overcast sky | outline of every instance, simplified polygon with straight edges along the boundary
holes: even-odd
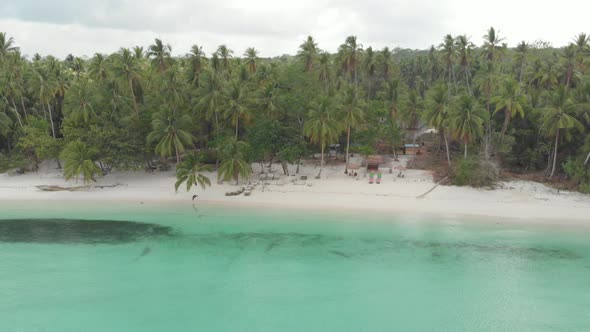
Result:
[[[23,54],[51,54],[62,57],[70,53],[80,56],[114,52],[120,47],[147,46],[157,37],[172,45],[174,54],[186,54],[192,44],[201,44],[208,55],[220,44],[226,44],[239,56],[246,48],[252,46],[259,50],[261,57],[296,53],[298,45],[309,35],[314,36],[320,48],[334,52],[347,36],[356,35],[363,46],[384,47],[423,48],[439,44],[445,34],[466,34],[479,46],[482,36],[490,26],[494,26],[512,47],[521,40],[531,41],[542,39],[551,42],[555,47],[569,43],[578,32],[590,32],[589,15],[590,1],[578,0],[494,0],[490,1],[472,0],[274,0],[94,0],[0,0],[0,30],[14,37]]]

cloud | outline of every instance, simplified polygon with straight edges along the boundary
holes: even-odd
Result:
[[[329,51],[335,51],[348,35],[357,35],[361,44],[375,48],[394,47],[425,48],[439,44],[445,34],[468,34],[476,44],[481,44],[481,37],[490,26],[496,26],[512,46],[521,40],[547,39],[557,45],[563,45],[584,29],[584,14],[590,6],[575,0],[562,0],[558,6],[539,0],[497,0],[493,3],[471,0],[363,0],[306,0],[288,1],[274,0],[228,1],[206,0],[104,0],[100,1],[70,0],[39,1],[35,0],[4,0],[0,5],[0,30],[14,37],[25,53],[53,54],[62,57],[70,53],[89,56],[96,52],[114,52],[120,47],[147,46],[157,37],[172,45],[174,54],[184,54],[194,43],[202,45],[209,54],[220,44],[227,44],[239,56],[246,47],[255,46],[263,57],[295,53],[299,45],[308,34],[314,36],[320,47]]]

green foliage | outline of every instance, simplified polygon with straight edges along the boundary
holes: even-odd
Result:
[[[563,164],[563,168],[566,174],[570,177],[575,181],[576,181],[577,187],[581,192],[588,193],[590,194],[590,168],[587,164],[585,167],[583,160],[578,160],[570,158]]]
[[[222,145],[218,147],[221,163],[217,173],[220,180],[228,181],[233,179],[237,185],[240,177],[247,178],[251,175],[252,171],[249,161],[247,158],[249,146],[246,142],[238,141],[234,138],[229,138],[223,141]]]
[[[57,159],[61,150],[62,144],[62,139],[54,139],[50,134],[50,125],[46,120],[37,118],[29,117],[27,119],[27,123],[22,130],[23,134],[18,140],[17,147],[23,151],[32,164],[32,168],[36,170],[40,162],[46,159]]]
[[[97,181],[93,178],[100,172],[100,168],[96,164],[96,150],[87,146],[87,145],[80,141],[74,141],[67,144],[59,156],[64,162],[64,177],[68,180],[73,178],[77,181],[81,175],[85,183],[88,183],[92,181]]]
[[[177,167],[176,174],[177,181],[175,183],[175,189],[177,193],[179,187],[184,183],[186,183],[186,191],[188,192],[193,185],[198,186],[204,189],[211,185],[210,179],[201,173],[211,171],[210,167],[202,164],[202,157],[194,153],[190,153]]]
[[[463,186],[484,187],[491,188],[495,186],[499,178],[499,167],[494,162],[472,157],[468,158],[462,159],[455,164],[452,174],[452,184],[459,186]]]

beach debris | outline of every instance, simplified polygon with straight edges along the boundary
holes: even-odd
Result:
[[[196,194],[195,193],[192,197],[193,202],[195,199],[196,198],[199,196]]]
[[[111,185],[88,185],[80,186],[64,187],[56,185],[42,185],[34,186],[37,188],[42,191],[54,192],[59,191],[75,191],[96,188],[102,189],[107,188],[113,188],[122,185],[119,183]]]
[[[241,187],[239,190],[231,192],[227,192],[226,191],[225,196],[237,196],[241,194],[245,191],[245,187]]]

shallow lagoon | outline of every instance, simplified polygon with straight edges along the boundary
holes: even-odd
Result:
[[[269,210],[215,206],[194,208],[190,205],[113,204],[49,203],[0,203],[0,224],[0,331],[392,331],[502,331],[588,331],[590,325],[590,231],[583,230],[475,223],[468,220],[443,222],[405,217],[401,220],[391,216],[368,213],[340,213]]]

